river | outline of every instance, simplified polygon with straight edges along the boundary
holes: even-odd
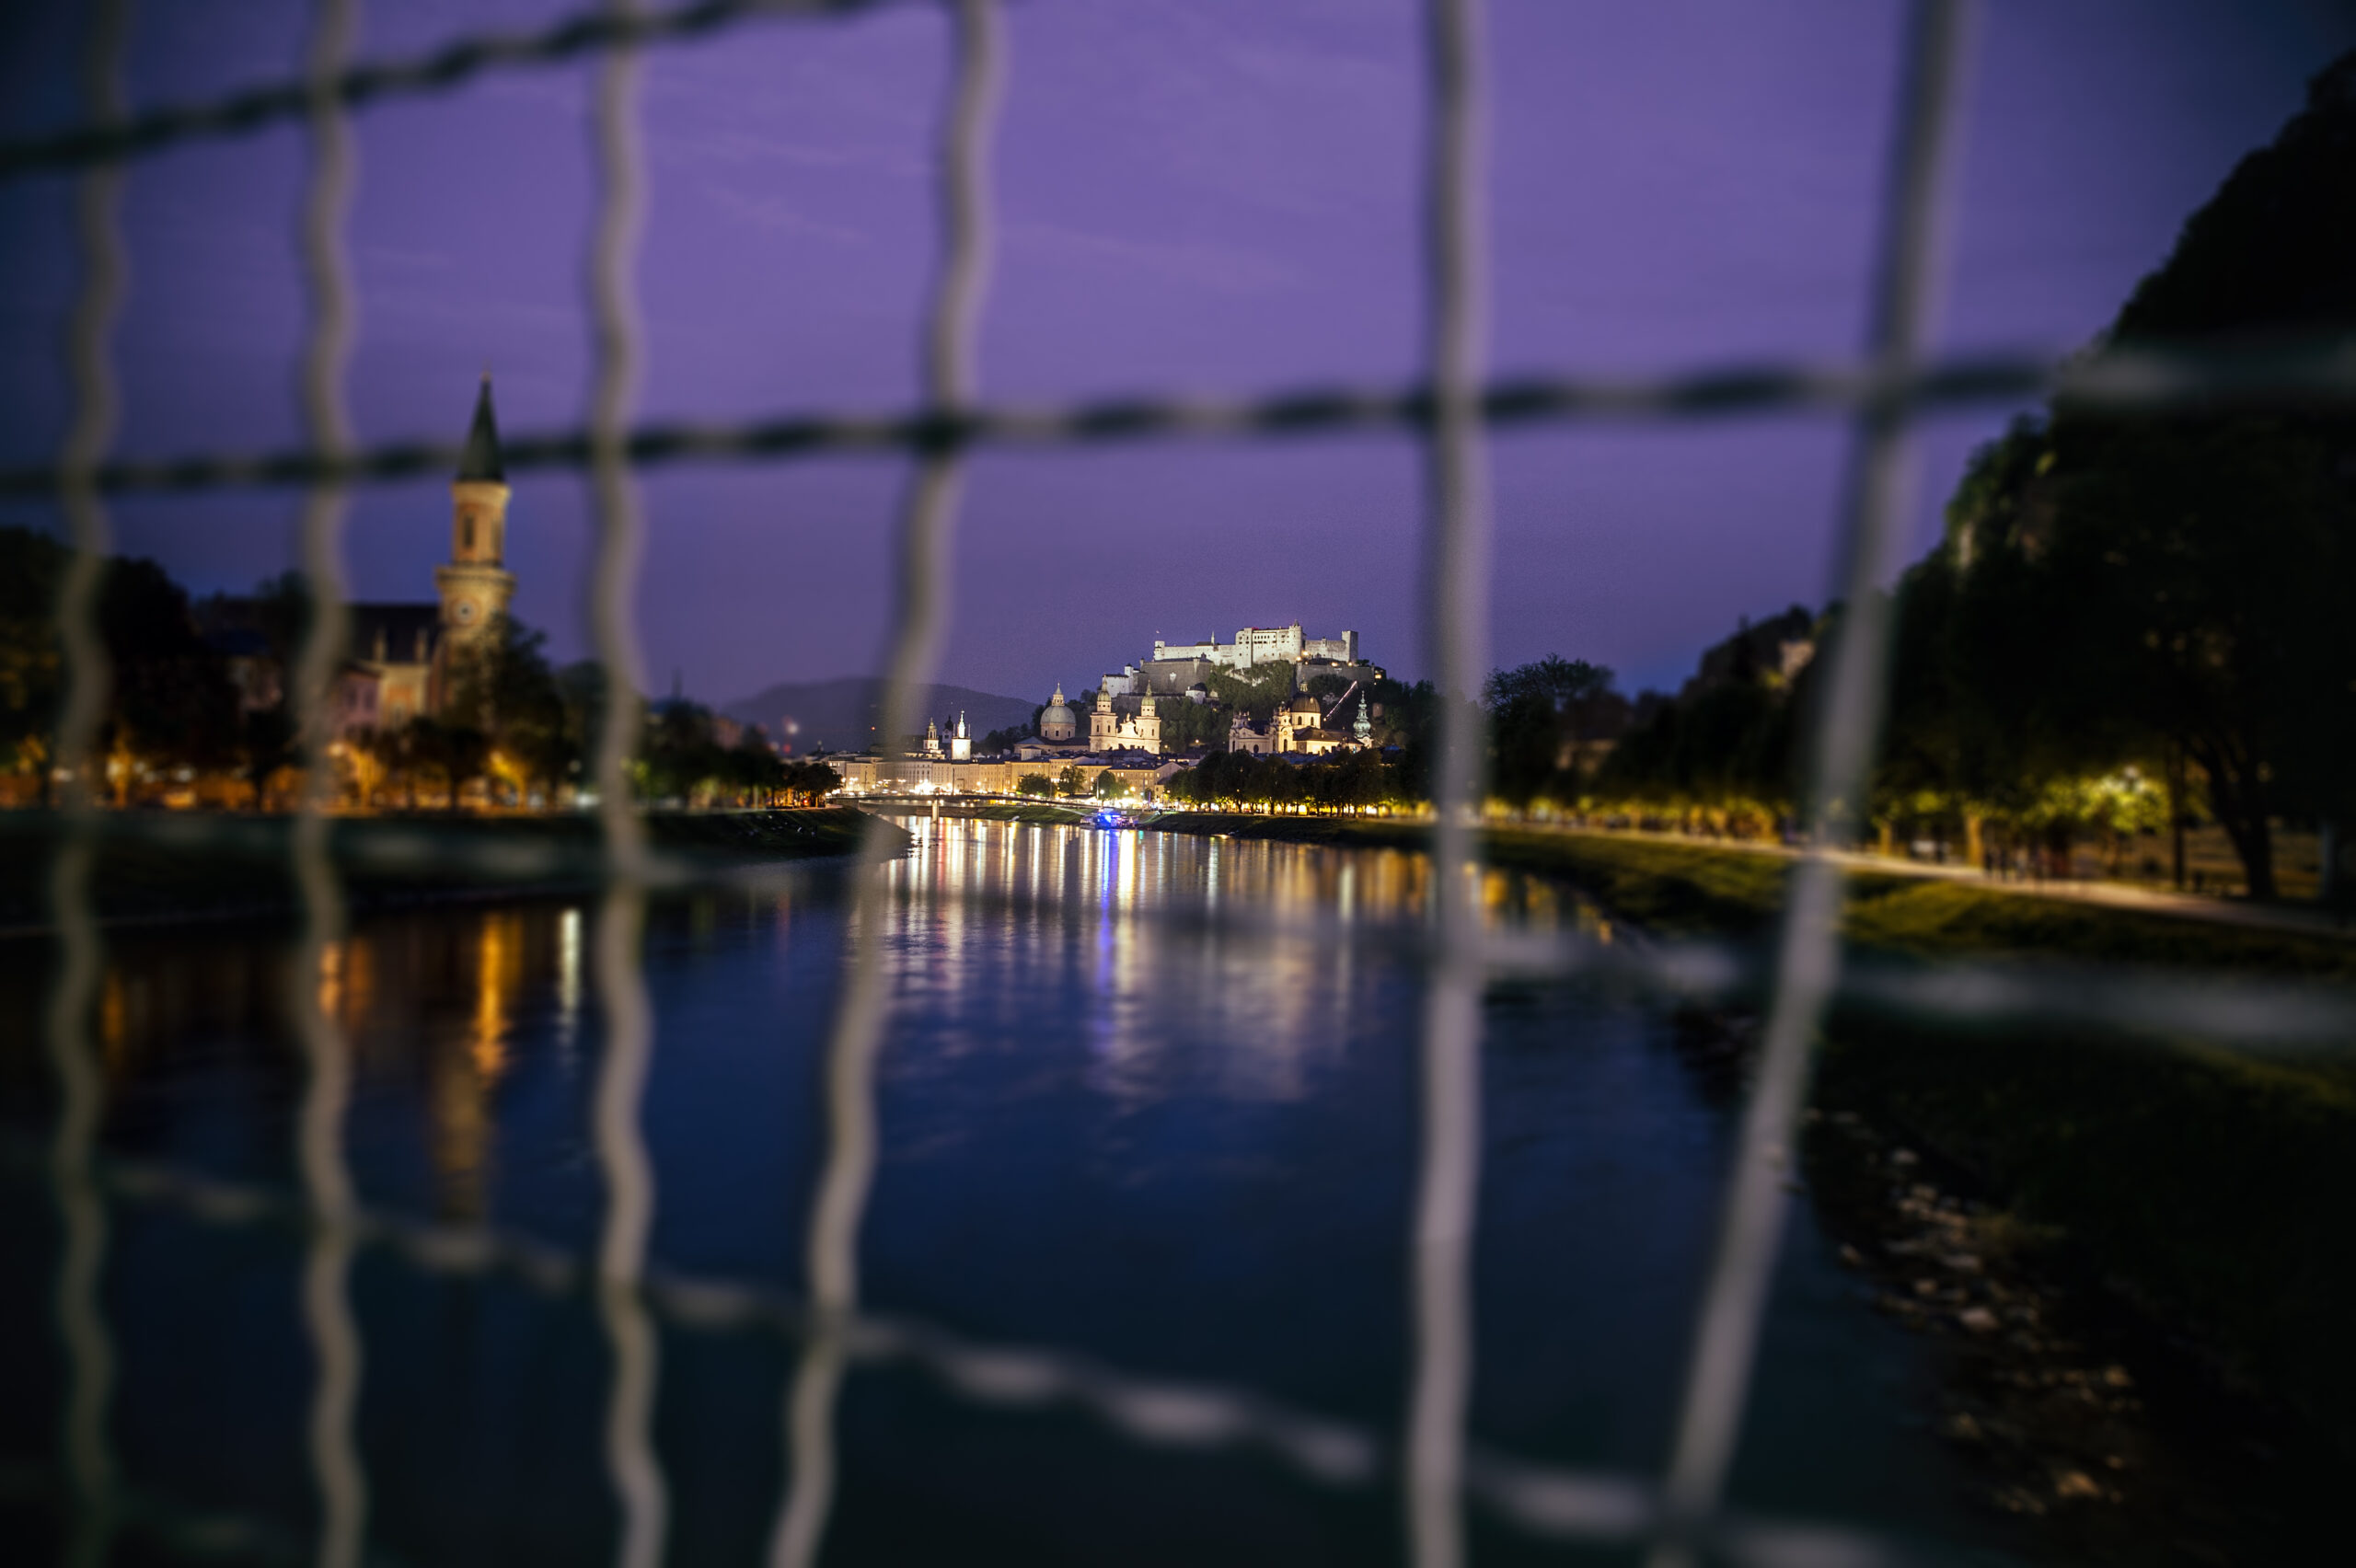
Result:
[[[1412,854],[917,816],[879,913],[890,1004],[876,1078],[882,1156],[860,1234],[863,1304],[971,1345],[1044,1347],[1103,1388],[1138,1378],[1218,1386],[1390,1442],[1407,1389],[1406,1218],[1415,1148],[1415,953],[1427,864]],[[1555,981],[1496,986],[1486,1001],[1472,1436],[1482,1447],[1545,1466],[1646,1477],[1664,1465],[1735,1116],[1680,1058],[1666,1006]],[[595,1251],[606,1193],[590,1129],[602,1026],[591,979],[595,900],[378,913],[357,921],[321,984],[355,1055],[344,1147],[360,1200],[375,1211],[523,1233],[583,1257]],[[853,1362],[829,1427],[837,1469],[825,1562],[1320,1563],[1401,1561],[1396,1486],[1319,1480],[1258,1446],[1183,1452],[1125,1431],[1088,1402],[1010,1403],[931,1365]],[[343,1276],[361,1349],[352,1433],[371,1546],[416,1563],[615,1562],[626,1516],[608,1470],[614,1313],[505,1274],[428,1274],[396,1248],[363,1247]],[[648,1255],[664,1271],[801,1290],[807,1211],[826,1149],[821,1062],[846,940],[839,870],[812,866],[764,887],[658,898],[643,943],[655,1044],[641,1110],[656,1197]],[[179,1510],[275,1522],[303,1557],[318,1523],[312,1342],[301,1235],[131,1199],[110,1204],[98,1306],[112,1368],[104,1450],[121,1485]],[[1933,1427],[1936,1351],[1881,1318],[1799,1201],[1787,1231],[1731,1493],[1741,1508],[1991,1548],[2011,1545]],[[280,1011],[287,943],[257,928],[192,927],[110,936],[95,1021],[108,1089],[101,1152],[294,1191],[302,1060]],[[668,1560],[765,1562],[784,1491],[796,1341],[781,1332],[713,1332],[664,1311],[648,1325],[649,1439]],[[77,1385],[51,1320],[62,1232],[52,1193],[21,1159],[1,1190],[0,1419],[16,1539],[54,1539],[55,1515],[28,1489],[59,1464],[59,1413]],[[0,1001],[11,1024],[0,1107],[19,1152],[45,1136],[52,1096],[33,1023],[52,953],[21,941],[0,950]],[[1500,923],[1608,928],[1554,888],[1491,872],[1480,901]],[[1564,1551],[1475,1508],[1469,1527],[1476,1562],[1561,1561]]]

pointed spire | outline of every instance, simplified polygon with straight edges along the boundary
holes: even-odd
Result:
[[[503,473],[493,407],[490,373],[485,370],[456,478],[461,482],[503,482]]]

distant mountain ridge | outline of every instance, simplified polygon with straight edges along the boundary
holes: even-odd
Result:
[[[857,751],[877,741],[884,682],[872,677],[844,677],[826,681],[776,684],[753,696],[725,704],[719,711],[742,722],[759,724],[774,738],[791,743],[796,755],[815,750]],[[996,695],[955,686],[936,685],[929,688],[922,713],[952,724],[960,709],[965,713],[970,733],[976,743],[992,730],[1029,725],[1038,701]]]

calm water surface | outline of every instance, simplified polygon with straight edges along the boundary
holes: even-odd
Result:
[[[1132,1374],[1234,1385],[1385,1434],[1404,1402],[1406,1235],[1420,974],[1403,937],[1428,894],[1417,856],[917,817],[881,923],[892,1005],[877,1083],[884,1151],[860,1246],[865,1302],[983,1342],[1057,1346]],[[1487,1000],[1473,1435],[1532,1460],[1646,1474],[1663,1465],[1734,1117],[1680,1064],[1660,1008],[1556,984],[1499,986]],[[347,1152],[364,1203],[407,1215],[483,1221],[593,1251],[605,1192],[588,1130],[601,1031],[588,972],[595,905],[547,902],[361,919],[322,985],[357,1054]],[[1400,1561],[1395,1492],[1319,1486],[1253,1453],[1174,1454],[1123,1437],[1083,1412],[990,1408],[908,1366],[856,1366],[843,1387],[826,1562],[1318,1563]],[[364,1354],[357,1422],[372,1543],[411,1562],[610,1562],[621,1536],[603,1441],[614,1355],[595,1306],[502,1279],[432,1277],[371,1249],[349,1278]],[[815,868],[783,890],[658,902],[644,943],[656,1046],[642,1112],[658,1191],[650,1256],[663,1268],[800,1289],[807,1208],[825,1151],[819,1062],[847,936],[837,873]],[[124,1482],[180,1506],[278,1519],[305,1553],[318,1515],[305,1440],[312,1383],[298,1238],[126,1202],[111,1206],[101,1296],[117,1369],[107,1429]],[[1734,1489],[1744,1506],[1995,1545],[1931,1422],[1936,1386],[1925,1346],[1877,1317],[1800,1203],[1794,1208]],[[112,939],[96,1020],[110,1084],[105,1147],[291,1188],[300,1063],[278,1014],[286,944],[266,931],[195,928]],[[654,1445],[667,1487],[671,1561],[765,1562],[788,1469],[784,1415],[797,1347],[782,1335],[656,1331]],[[0,1433],[13,1473],[52,1463],[65,1379],[49,1310],[61,1233],[48,1193],[19,1167],[1,1191]],[[8,1125],[40,1137],[52,1099],[33,1026],[50,951],[0,947]],[[1563,926],[1593,917],[1547,887],[1493,874],[1482,893],[1496,920]],[[1479,1562],[1565,1558],[1474,1513]],[[16,1539],[49,1539],[49,1516],[19,1498]]]

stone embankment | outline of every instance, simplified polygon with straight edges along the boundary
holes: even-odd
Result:
[[[420,815],[331,818],[329,842],[352,909],[572,894],[597,889],[608,871],[595,815]],[[300,907],[291,866],[292,820],[283,816],[103,813],[95,821],[94,899],[101,925],[131,926],[195,919],[284,918]],[[642,819],[664,881],[690,880],[760,864],[849,855],[871,819],[856,810],[650,813]],[[52,929],[48,875],[67,827],[53,813],[0,812],[0,936],[40,935]]]

